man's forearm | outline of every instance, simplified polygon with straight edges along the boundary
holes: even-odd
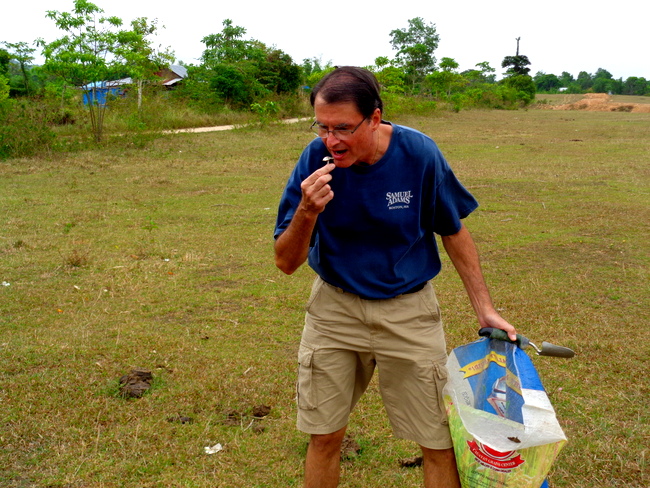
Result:
[[[473,240],[468,230],[463,226],[460,231],[456,234],[449,236],[442,236],[442,241],[446,251],[455,267],[463,283],[481,325],[483,325],[482,317],[486,314],[494,312],[494,307],[481,268],[479,256]]]
[[[460,231],[454,235],[442,237],[442,242],[464,285],[477,316],[480,327],[495,327],[506,331],[512,341],[516,340],[516,328],[503,319],[495,309],[481,269],[479,257],[475,244],[468,230],[463,225]]]
[[[291,274],[301,266],[306,260],[308,256],[310,242],[317,218],[317,216],[298,209],[295,214],[288,228],[276,239],[274,247],[275,251],[275,260],[276,266],[286,274]]]

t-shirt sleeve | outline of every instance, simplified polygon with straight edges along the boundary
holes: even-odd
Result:
[[[312,165],[313,160],[317,162],[321,160],[325,149],[319,138],[307,146],[301,155],[288,180],[284,190],[279,204],[274,235],[275,240],[286,230],[290,223],[301,200],[302,196],[301,183],[318,167]]]
[[[448,167],[435,190],[434,232],[442,236],[453,235],[460,231],[462,226],[461,220],[465,218],[478,207],[478,203],[471,193],[467,190],[457,178],[451,169]]]
[[[296,167],[292,173],[283,192],[279,205],[274,234],[274,238],[277,239],[287,228],[291,222],[301,197],[300,183],[298,173],[298,168]]]

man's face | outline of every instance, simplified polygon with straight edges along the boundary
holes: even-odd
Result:
[[[329,131],[322,139],[328,150],[332,156],[337,167],[346,168],[363,161],[372,165],[377,151],[377,136],[375,130],[381,120],[381,116],[379,110],[369,118],[365,119],[352,102],[335,103],[329,104],[325,102],[318,96],[314,103],[314,110],[316,121],[319,127],[330,131],[337,130],[355,131],[342,141]]]

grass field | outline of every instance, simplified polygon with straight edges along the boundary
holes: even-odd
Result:
[[[4,487],[299,487],[307,437],[295,430],[294,386],[297,348],[312,272],[305,266],[289,278],[273,266],[272,237],[276,208],[286,177],[311,135],[304,124],[210,133],[158,137],[145,150],[126,145],[91,152],[0,162],[0,485]],[[544,340],[575,349],[575,359],[533,358],[569,440],[549,475],[552,487],[599,488],[650,486],[650,330],[648,289],[650,260],[650,114],[534,111],[472,111],[393,119],[433,135],[458,175],[482,205],[466,222],[477,242],[495,302],[502,313],[536,344]],[[418,454],[416,447],[392,437],[374,382],[352,417],[349,433],[361,447],[360,455],[343,462],[342,487],[415,487],[421,484],[421,468],[400,468],[398,460]],[[445,257],[445,269],[435,281],[451,348],[475,340],[477,325],[460,282]],[[140,399],[124,399],[119,395],[119,378],[137,367],[153,371],[153,387]],[[255,406],[271,406],[270,414],[259,421],[252,418]],[[204,448],[221,442],[224,451],[206,455]]]

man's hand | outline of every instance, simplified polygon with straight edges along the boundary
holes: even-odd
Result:
[[[301,183],[302,198],[288,227],[275,241],[275,258],[276,266],[286,274],[291,274],[305,262],[308,256],[310,240],[319,214],[323,211],[328,203],[335,197],[329,183],[332,179],[331,171],[336,167],[334,163],[329,163],[314,172]]]
[[[300,210],[318,214],[322,212],[329,201],[333,200],[334,194],[329,184],[332,179],[331,171],[336,167],[334,163],[328,163],[313,173],[301,183],[302,199],[300,203]]]
[[[481,328],[489,327],[503,330],[507,333],[510,340],[515,342],[517,338],[517,333],[515,327],[513,326],[499,315],[495,310],[494,312],[486,315],[481,318],[480,323]]]

